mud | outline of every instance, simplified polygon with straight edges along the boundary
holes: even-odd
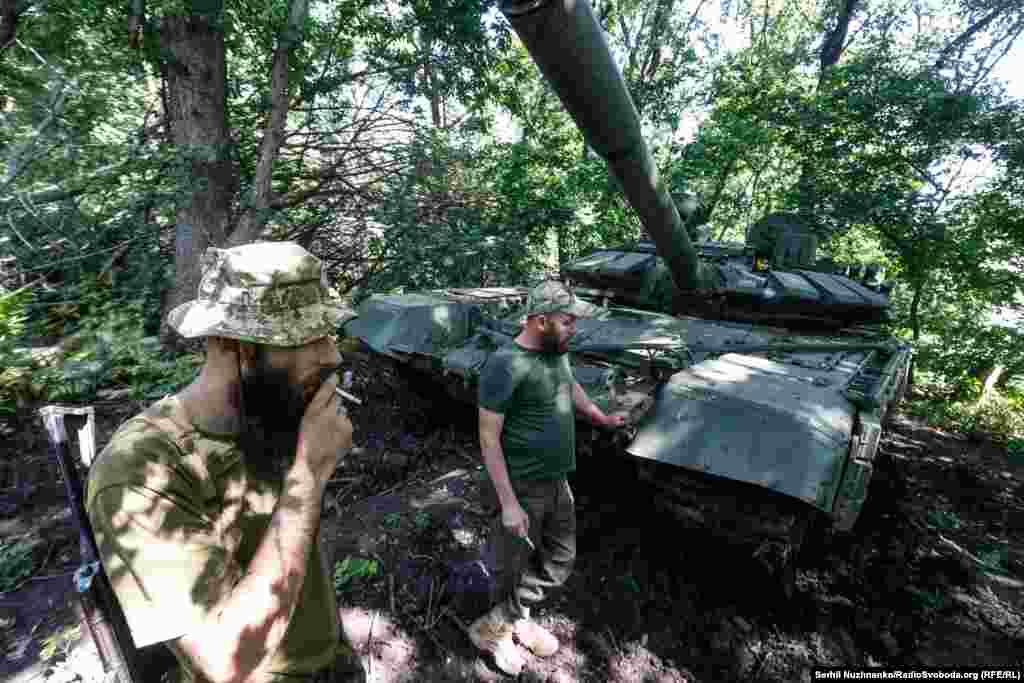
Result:
[[[521,681],[810,681],[812,666],[1024,666],[1024,463],[1011,461],[1004,445],[941,432],[910,418],[912,395],[893,419],[882,446],[868,505],[852,534],[817,534],[802,549],[794,596],[788,600],[752,560],[709,534],[678,529],[651,504],[651,492],[624,476],[624,463],[613,453],[582,448],[574,480],[579,518],[579,557],[574,575],[537,617],[563,642],[560,651],[547,661],[530,657]],[[496,681],[505,678],[473,650],[462,629],[489,603],[487,527],[493,510],[477,455],[473,410],[410,396],[387,370],[357,367],[355,392],[365,403],[352,409],[358,447],[341,465],[330,488],[321,532],[331,561],[366,559],[363,573],[347,577],[338,595],[343,623],[374,681]],[[0,597],[0,679],[12,681],[98,681],[100,668],[83,633],[74,634],[74,597],[68,576],[77,564],[77,546],[59,479],[49,465],[41,424],[28,409],[3,427],[5,444],[0,475],[0,525],[4,538],[25,535],[46,540],[33,547],[34,578]],[[139,404],[97,404],[100,443]]]

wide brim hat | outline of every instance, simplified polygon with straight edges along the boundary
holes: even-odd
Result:
[[[339,327],[357,315],[331,294],[321,260],[293,242],[262,242],[227,249],[209,248],[201,260],[201,278],[197,299],[176,307],[168,314],[167,325],[186,338],[216,336],[254,343],[287,347],[300,346],[338,332]]]

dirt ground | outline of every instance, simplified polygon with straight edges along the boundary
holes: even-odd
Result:
[[[669,683],[688,681],[810,681],[812,666],[931,666],[1024,667],[1024,463],[990,440],[942,433],[896,413],[882,445],[868,505],[852,534],[816,536],[802,551],[795,595],[788,601],[751,561],[706,534],[682,531],[652,505],[650,492],[631,481],[620,457],[596,448],[584,432],[574,485],[579,519],[579,558],[574,575],[538,616],[564,644],[548,661],[531,658],[520,680]],[[438,400],[424,401],[408,395],[388,370],[365,366],[357,370],[355,392],[364,397],[364,406],[352,408],[357,447],[338,470],[329,490],[321,533],[331,562],[349,562],[337,575],[342,622],[373,681],[497,681],[505,678],[476,654],[462,630],[487,602],[489,499],[479,461],[472,410]],[[30,407],[0,428],[0,539],[23,537],[33,542],[34,575],[0,598],[0,680],[16,683],[101,680],[101,666],[76,616],[72,574],[78,563],[78,543],[61,481],[50,463],[41,423]],[[113,400],[96,402],[101,445],[120,422],[142,406]]]

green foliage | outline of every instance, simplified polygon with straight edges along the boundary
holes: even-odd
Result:
[[[14,590],[26,579],[31,576],[34,569],[32,554],[33,544],[23,539],[8,538],[0,540],[0,593]]]
[[[76,625],[66,626],[44,638],[41,644],[39,656],[42,661],[48,661],[58,656],[65,656],[69,653],[71,648],[81,639],[81,624],[74,624]]]
[[[998,542],[985,544],[977,549],[977,555],[980,565],[985,569],[992,572],[1006,574],[1009,566],[1009,546],[1008,542]]]
[[[382,521],[382,525],[386,530],[393,531],[397,530],[401,524],[402,518],[401,513],[393,512],[385,515]]]
[[[910,405],[911,409],[934,426],[950,431],[966,434],[985,434],[1004,442],[1013,443],[1024,437],[1024,401],[1015,396],[997,393],[980,406],[976,398],[971,400],[956,400],[954,388],[931,384],[921,387],[927,397]]]
[[[1007,452],[1008,460],[1011,464],[1020,465],[1024,465],[1024,437],[1016,436],[1009,439],[1007,445]]]
[[[12,291],[0,287],[0,353],[10,350],[21,338],[26,329],[28,318],[27,305],[31,298],[31,292],[29,288],[25,287]]]
[[[963,521],[956,512],[944,510],[932,510],[927,513],[926,519],[929,525],[937,529],[948,530],[956,530],[962,527]]]
[[[639,583],[634,575],[630,573],[631,574],[626,574],[620,577],[620,582],[626,590],[628,592],[635,595],[641,593],[641,588]]]
[[[334,584],[336,592],[342,593],[358,586],[361,582],[375,578],[380,573],[380,566],[377,560],[347,556],[344,560],[335,563]]]
[[[907,591],[912,595],[912,599],[917,608],[926,611],[936,611],[946,608],[950,603],[950,599],[947,594],[937,589],[923,590],[911,587],[907,587]]]
[[[882,244],[876,233],[866,226],[862,225],[854,225],[847,231],[833,235],[829,241],[821,246],[822,255],[826,254],[837,263],[844,264],[877,263],[889,269],[893,266],[892,260],[885,252]]]
[[[1020,136],[1024,106],[1002,98],[989,73],[1015,31],[1009,3],[995,10],[982,3],[931,3],[919,12],[861,3],[851,6],[858,39],[845,41],[843,58],[824,67],[822,41],[839,20],[837,3],[724,3],[719,19],[743,46],[729,47],[698,4],[596,0],[594,7],[640,113],[660,174],[672,191],[695,190],[710,209],[713,238],[742,239],[746,227],[769,211],[800,210],[811,217],[825,251],[842,261],[881,261],[901,282],[896,311],[900,333],[921,341],[918,365],[954,386],[952,420],[1012,431],[1014,410],[996,405],[970,415],[971,383],[988,365],[1024,373],[1024,354],[1009,334],[993,332],[977,314],[1023,290],[1024,190]],[[593,247],[637,239],[641,227],[604,162],[593,155],[509,28],[483,0],[400,0],[390,4],[342,0],[312,11],[290,64],[285,144],[274,162],[266,222],[274,239],[299,239],[327,258],[342,289],[367,293],[458,286],[525,284]],[[286,28],[290,3],[235,4],[214,2],[149,4],[139,47],[126,34],[127,7],[103,3],[26,4],[0,64],[0,149],[4,150],[0,208],[16,235],[0,244],[22,274],[46,276],[46,286],[28,301],[8,302],[0,291],[0,351],[16,336],[82,337],[67,367],[35,371],[24,359],[4,358],[20,386],[33,382],[62,399],[91,396],[104,384],[125,383],[142,397],[186,379],[190,368],[139,343],[156,333],[175,252],[178,209],[205,187],[193,170],[203,159],[222,158],[232,222],[250,206],[270,105],[272,52]],[[167,117],[169,52],[161,30],[184,12],[211,22],[227,52],[225,97],[230,146],[174,145],[184,136]],[[95,295],[89,282],[126,246],[109,298]],[[350,215],[383,225],[376,235],[346,227]],[[506,112],[512,115],[516,141],[499,136]],[[988,180],[970,178],[978,161],[991,162]]]
[[[431,515],[425,511],[421,511],[416,513],[413,519],[414,524],[417,530],[421,532],[426,531],[432,525],[433,519]]]
[[[942,529],[951,529],[955,530],[964,525],[964,520],[957,514],[949,510],[929,510],[927,518],[930,526]]]
[[[375,218],[389,229],[369,241],[370,262],[378,264],[365,280],[365,291],[409,291],[439,287],[525,284],[545,267],[542,259],[549,230],[566,223],[572,213],[557,200],[558,192],[546,191],[553,181],[530,164],[534,154],[523,145],[494,145],[478,150],[466,142],[438,137],[416,152],[434,172],[396,181],[388,190],[390,199]]]
[[[153,399],[176,390],[195,377],[202,359],[196,354],[171,354],[162,350],[157,339],[147,334],[148,303],[143,299],[115,299],[110,287],[97,285],[92,278],[85,278],[76,289],[80,297],[73,310],[73,323],[63,323],[64,327],[76,327],[73,335],[65,342],[66,356],[32,361],[25,354],[15,357],[0,376],[0,413],[13,411],[18,400],[39,400],[72,402],[94,400],[99,389],[106,387],[128,388],[132,399]]]
[[[16,346],[20,342],[27,326],[28,316],[26,307],[31,295],[29,288],[23,288],[13,291],[7,291],[0,287],[0,416],[15,414],[17,400],[15,386],[24,385],[28,379],[30,364],[25,354],[18,351]]]

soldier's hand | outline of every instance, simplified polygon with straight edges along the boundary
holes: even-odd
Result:
[[[529,530],[529,517],[517,500],[515,502],[503,507],[502,510],[502,523],[506,530],[516,536],[523,538],[528,538]]]
[[[336,375],[331,375],[322,385],[307,407],[300,426],[296,455],[296,461],[307,465],[322,486],[328,480],[336,467],[339,454],[351,448],[352,444],[353,427],[341,402],[341,398],[335,391],[338,384]]]
[[[621,415],[606,415],[603,421],[603,426],[609,428],[615,428],[622,427],[626,422],[625,418]]]

